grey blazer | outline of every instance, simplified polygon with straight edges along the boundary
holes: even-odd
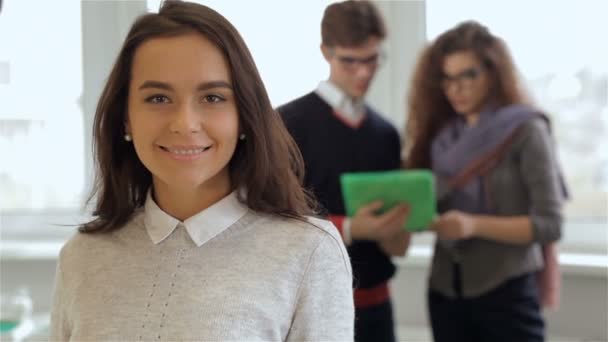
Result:
[[[430,276],[430,288],[450,297],[455,296],[452,285],[454,261],[460,264],[462,279],[462,289],[464,297],[473,297],[481,295],[497,287],[510,278],[539,270],[543,267],[541,245],[560,239],[562,230],[562,204],[564,200],[560,180],[560,173],[553,140],[546,122],[540,118],[536,118],[524,124],[514,141],[499,164],[486,176],[494,208],[498,216],[512,216],[529,215],[533,226],[533,242],[527,245],[510,244],[476,238],[450,243],[436,240]],[[438,194],[447,193],[440,201],[442,209],[450,210],[450,197],[443,182],[438,181]]]

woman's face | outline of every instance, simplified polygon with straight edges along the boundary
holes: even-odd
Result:
[[[128,100],[126,130],[132,137],[137,156],[153,176],[153,185],[192,191],[208,187],[230,187],[228,166],[237,145],[239,129],[238,111],[228,64],[220,50],[201,34],[192,33],[168,38],[155,38],[142,43],[135,52],[132,66]]]
[[[443,77],[441,85],[445,95],[455,111],[463,115],[478,114],[489,99],[491,84],[489,73],[487,69],[472,51],[453,52],[444,58],[442,67]]]

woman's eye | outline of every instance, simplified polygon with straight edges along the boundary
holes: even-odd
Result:
[[[162,95],[155,95],[148,97],[145,101],[149,103],[158,104],[164,103],[168,103],[169,101],[169,100],[166,96]]]
[[[214,103],[223,101],[224,99],[221,97],[217,95],[207,95],[203,97],[204,102]]]
[[[462,78],[465,79],[470,80],[474,80],[479,75],[479,71],[477,69],[471,68],[472,69],[465,70],[461,75]]]

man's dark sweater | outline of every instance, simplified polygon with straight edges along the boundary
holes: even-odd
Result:
[[[315,93],[312,92],[278,108],[287,127],[300,149],[305,163],[305,187],[312,191],[327,215],[346,215],[339,180],[341,174],[349,172],[380,171],[396,169],[400,168],[400,141],[398,133],[392,125],[370,108],[366,106],[366,113],[360,124],[355,128],[348,125],[340,118],[326,102]],[[359,288],[370,288],[388,281],[395,272],[395,267],[392,263],[389,256],[385,254],[376,242],[362,240],[353,242],[348,249],[355,279],[354,285]]]

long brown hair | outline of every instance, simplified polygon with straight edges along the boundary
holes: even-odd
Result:
[[[278,113],[274,111],[253,59],[245,43],[233,25],[217,12],[202,5],[178,1],[165,1],[157,14],[153,13],[140,16],[132,26],[120,51],[101,96],[96,110],[93,130],[95,159],[97,168],[96,181],[89,200],[97,199],[93,214],[96,218],[80,227],[80,231],[87,232],[111,231],[122,227],[145,202],[147,193],[152,183],[152,176],[137,157],[133,145],[123,140],[129,86],[133,59],[136,50],[143,42],[155,38],[176,36],[193,32],[200,33],[216,45],[223,53],[229,65],[239,116],[241,130],[246,136],[246,140],[239,142],[228,166],[233,189],[247,189],[246,198],[242,198],[239,190],[239,200],[255,211],[299,219],[313,213],[314,202],[301,186],[304,168],[301,154],[285,127]]]
[[[491,100],[494,105],[500,107],[511,104],[520,104],[529,102],[521,86],[513,60],[507,47],[502,39],[494,35],[484,26],[474,21],[466,21],[445,32],[438,37],[423,50],[417,64],[412,80],[408,97],[408,115],[405,133],[406,138],[405,147],[406,166],[410,168],[430,168],[430,147],[433,139],[441,128],[458,116],[448,101],[441,87],[441,81],[443,77],[443,60],[447,55],[457,52],[471,51],[476,55],[490,73],[492,82],[491,95]]]

